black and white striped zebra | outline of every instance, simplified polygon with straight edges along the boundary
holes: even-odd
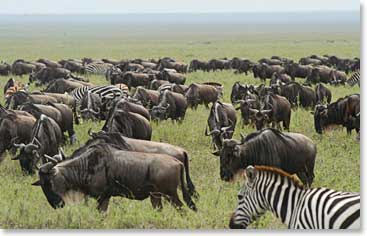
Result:
[[[80,106],[82,99],[88,90],[90,92],[98,95],[102,98],[112,99],[113,98],[119,96],[126,96],[126,91],[123,91],[119,88],[113,85],[103,85],[105,86],[101,86],[91,87],[85,86],[77,88],[76,88],[69,94],[75,99],[77,107],[78,106]]]
[[[346,82],[348,82],[346,83],[352,87],[356,85],[357,83],[360,88],[360,71],[355,71],[357,72],[354,72]]]
[[[88,74],[103,75],[105,76],[107,72],[113,65],[108,63],[90,63],[85,66],[85,73]]]
[[[360,229],[360,193],[343,192],[325,188],[305,188],[288,174],[278,169],[264,166],[248,166],[244,172],[245,181],[238,195],[238,205],[230,220],[230,228],[246,228],[255,219],[261,216],[267,211],[271,211],[276,216],[291,229]]]

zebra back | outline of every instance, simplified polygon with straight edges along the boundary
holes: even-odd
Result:
[[[90,92],[98,95],[102,98],[112,99],[113,98],[117,96],[125,96],[125,92],[123,91],[119,88],[113,85],[103,85],[105,86],[101,86],[89,87],[87,86],[76,88],[69,94],[75,99],[77,106],[80,106],[81,102],[87,91],[91,91]]]
[[[88,74],[102,75],[106,75],[107,71],[112,67],[113,67],[113,65],[108,63],[90,63],[85,66],[85,72]]]

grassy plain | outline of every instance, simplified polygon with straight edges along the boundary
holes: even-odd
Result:
[[[210,139],[204,135],[205,126],[209,111],[201,106],[197,111],[188,110],[184,121],[180,126],[169,121],[153,124],[153,140],[171,143],[185,148],[190,154],[190,169],[192,177],[200,195],[200,199],[196,203],[199,210],[196,214],[185,207],[183,212],[178,212],[166,202],[162,211],[156,211],[152,209],[149,199],[142,201],[134,201],[121,198],[112,198],[107,215],[101,214],[96,210],[96,201],[91,199],[87,202],[55,210],[50,207],[41,189],[30,185],[38,176],[24,176],[19,167],[19,163],[10,160],[9,154],[0,165],[0,228],[84,228],[101,229],[122,228],[145,229],[157,228],[162,229],[228,229],[229,217],[237,203],[237,193],[241,182],[225,183],[219,179],[219,160],[210,154],[211,150]],[[239,56],[255,60],[276,55],[292,58],[297,60],[301,57],[313,54],[333,54],[343,57],[351,57],[359,56],[359,33],[322,32],[264,33],[259,30],[245,33],[247,29],[230,31],[219,28],[214,30],[163,30],[154,33],[146,29],[130,31],[125,29],[105,29],[95,33],[87,27],[68,29],[64,26],[56,29],[50,26],[43,28],[18,26],[14,29],[1,24],[0,39],[0,60],[11,62],[18,58],[33,60],[43,57],[51,59],[92,57],[97,58],[155,58],[170,56],[187,63],[194,58],[204,59]],[[307,110],[299,109],[292,112],[291,131],[304,134],[312,139],[317,145],[314,188],[322,186],[345,191],[360,191],[360,145],[355,140],[355,132],[349,137],[343,129],[333,130],[322,136],[316,134],[313,125],[313,117]],[[216,81],[224,84],[224,96],[223,101],[228,102],[231,88],[234,82],[260,84],[252,75],[237,75],[230,71],[208,73],[198,72],[187,74],[187,84],[194,82]],[[104,124],[86,122],[76,127],[79,142],[72,146],[65,146],[64,150],[69,154],[88,140],[87,129],[92,128],[96,131]],[[252,224],[250,228],[280,229],[286,227],[269,213]],[[333,100],[359,91],[359,87],[331,87]],[[247,134],[255,130],[249,127],[241,129],[239,124],[233,137],[239,138],[240,131]],[[96,84],[106,84],[105,78],[93,76],[89,79]],[[0,77],[0,88],[4,85],[9,77]],[[26,76],[15,80],[28,81]],[[272,31],[287,32],[285,28]]]

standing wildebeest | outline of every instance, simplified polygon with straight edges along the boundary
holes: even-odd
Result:
[[[64,68],[57,68],[51,67],[47,67],[35,72],[31,73],[29,77],[29,82],[32,83],[32,82],[37,81],[42,85],[47,84],[52,81],[56,79],[63,78],[65,79],[70,77],[70,71]]]
[[[167,83],[162,85],[156,90],[160,93],[161,93],[165,90],[169,90],[173,92],[179,93],[183,95],[185,95],[185,93],[188,88],[188,86],[184,85],[177,84],[173,83]]]
[[[74,73],[85,74],[85,68],[82,63],[82,62],[77,61],[73,60],[68,60],[64,62],[63,63],[62,67],[68,70],[72,73]]]
[[[55,156],[58,152],[58,148],[62,141],[63,140],[61,130],[59,126],[53,119],[48,117],[44,115],[41,115],[37,122],[34,125],[32,129],[31,141],[25,145],[24,143],[18,144],[14,144],[14,146],[20,149],[20,153],[15,157],[11,160],[19,160],[21,168],[23,171],[29,174],[33,174],[35,169],[37,169],[37,165],[46,163],[47,161],[43,158],[44,154]]]
[[[158,91],[154,90],[146,89],[140,86],[138,86],[133,96],[133,100],[134,99],[141,102],[143,106],[147,108],[151,108],[158,105],[159,103],[159,97],[160,95]]]
[[[61,93],[59,94],[69,93],[73,91],[74,89],[83,87],[87,86],[88,87],[93,87],[94,85],[90,83],[82,82],[84,81],[79,81],[72,79],[56,79],[49,83],[45,90],[43,90],[43,92],[54,93]]]
[[[188,65],[184,63],[180,62],[178,62],[170,58],[163,58],[159,60],[157,64],[158,64],[157,68],[158,70],[169,69],[175,69],[177,72],[182,73],[186,73]]]
[[[257,61],[261,64],[262,63],[269,65],[283,65],[283,62],[281,60],[273,58],[274,59],[263,58]]]
[[[193,59],[190,63],[189,70],[189,72],[193,72],[199,70],[205,71],[208,72],[209,70],[209,63],[205,61],[202,61],[197,59]]]
[[[317,105],[314,114],[314,123],[315,129],[317,133],[322,134],[323,130],[327,128],[328,126],[337,124],[338,125],[342,125],[347,128],[347,133],[350,134],[352,129],[356,129],[357,133],[359,132],[359,125],[355,126],[354,127],[353,122],[354,118],[358,116],[360,112],[360,94],[353,94],[343,98],[339,98],[337,101],[327,105]]]
[[[330,84],[336,85],[340,84],[344,85],[348,78],[345,72],[343,71],[336,70],[332,70],[330,74],[330,81],[331,79]]]
[[[222,180],[229,181],[241,170],[250,165],[265,165],[279,168],[291,174],[296,174],[303,183],[308,186],[311,186],[314,176],[314,167],[316,155],[316,145],[307,137],[298,133],[283,133],[275,129],[267,128],[250,134],[247,136],[242,138],[241,142],[234,140],[224,140],[222,151],[215,153],[218,155],[220,152],[220,176]]]
[[[214,86],[201,84],[193,83],[188,87],[185,94],[188,104],[188,106],[194,109],[197,109],[198,104],[203,104],[208,108],[209,108],[208,103],[213,103],[219,99],[220,93]]]
[[[307,108],[311,108],[313,109],[316,104],[317,98],[316,100],[316,95],[315,91],[311,87],[300,85],[299,96],[299,102],[302,107]]]
[[[29,62],[27,62],[21,59],[15,60],[11,67],[12,69],[12,74],[20,76],[27,74],[29,74],[35,71],[37,71],[37,66]],[[42,65],[45,67],[43,64]]]
[[[230,65],[231,61],[225,58],[226,59],[212,59],[208,61],[210,62],[208,62],[210,70],[215,71],[217,70],[230,69]]]
[[[128,71],[130,72],[125,72],[121,81],[115,80],[111,80],[111,83],[114,84],[118,83],[122,83],[126,84],[129,88],[141,86],[147,87],[154,78],[153,79],[154,76],[148,74],[142,73],[132,72]]]
[[[170,156],[178,160],[184,164],[187,184],[190,196],[194,195],[195,197],[199,196],[195,189],[195,187],[190,177],[189,170],[189,157],[187,151],[183,148],[166,143],[150,141],[128,138],[123,136],[119,133],[110,133],[102,131],[97,133],[89,132],[92,130],[89,130],[88,133],[92,138],[86,144],[75,151],[71,156],[76,156],[84,152],[91,145],[103,143],[113,144],[126,149],[128,151],[141,152],[148,153],[165,154]]]
[[[100,95],[93,93],[92,92],[88,90],[84,95],[82,98],[80,108],[81,115],[82,119],[87,120],[100,120],[104,119],[104,114],[101,113],[102,101]]]
[[[277,125],[277,129],[281,129],[280,122],[283,122],[283,129],[289,130],[290,123],[291,117],[291,105],[285,97],[274,94],[267,94],[264,99],[264,111],[254,109],[254,112],[256,112],[255,118],[255,125],[258,130],[263,128],[266,122],[264,122],[268,117],[268,122],[271,122],[274,129]]]
[[[42,104],[46,104],[50,102],[54,103],[58,102],[56,98],[45,95],[33,94],[29,94],[23,91],[18,91],[11,96],[9,96],[6,100],[6,108],[9,109],[15,109],[19,108],[17,107],[26,103]]]
[[[127,112],[133,112],[141,115],[149,121],[151,120],[150,114],[148,110],[143,106],[142,105],[131,102],[124,98],[117,98],[110,100],[102,104],[102,111],[105,115],[106,119],[110,119],[108,118],[112,115],[115,110],[123,110]]]
[[[160,99],[160,101],[158,105],[153,107],[151,111],[151,113],[152,119],[156,119],[163,120],[170,118],[171,118],[172,122],[174,120],[181,122],[182,122],[185,116],[187,107],[188,106],[187,102],[185,98],[182,94],[170,91],[171,90],[164,90],[160,95],[159,101]]]
[[[213,103],[211,108],[207,122],[209,129],[209,134],[206,127],[205,134],[207,136],[211,136],[214,149],[220,150],[222,147],[222,143],[224,139],[228,139],[232,138],[235,128],[237,121],[236,113],[235,109],[232,104],[227,103],[223,103],[219,101]]]
[[[5,62],[0,62],[0,75],[4,76],[8,76],[10,74],[11,70],[11,65]]]
[[[0,124],[0,160],[2,159],[3,153],[7,150],[12,150],[14,142],[18,142],[29,143],[31,140],[31,134],[32,128],[36,121],[36,120],[32,115],[28,114],[19,114],[15,111],[6,111],[6,113],[1,113]]]
[[[162,208],[161,200],[162,196],[166,198],[176,207],[182,207],[182,203],[177,194],[177,189],[180,185],[185,203],[193,210],[196,211],[196,207],[190,196],[185,183],[184,174],[184,164],[168,155],[137,152],[132,152],[118,149],[114,146],[106,144],[101,144],[92,146],[85,152],[80,155],[76,158],[59,163],[53,158],[48,158],[52,161],[40,166],[39,175],[40,180],[32,185],[40,185],[48,201],[53,208],[63,207],[73,193],[78,192],[96,198],[98,203],[98,209],[101,211],[107,211],[109,201],[112,196],[120,196],[137,200],[143,200],[149,197],[154,208]]]
[[[40,58],[42,59],[38,59],[36,62],[42,63],[46,65],[46,67],[54,67],[52,68],[62,67],[62,65],[57,62],[49,60],[50,59]]]
[[[332,75],[334,75],[336,74],[332,72],[333,70],[332,68],[325,66],[320,66],[312,69],[311,73],[307,76],[306,81],[307,83],[311,83],[315,84],[320,82],[325,83],[330,83],[333,79]]]
[[[139,114],[132,112],[121,110],[115,110],[114,112],[105,123],[102,129],[107,132],[118,132],[127,137],[146,140],[151,140],[152,128],[149,122],[146,118]]]
[[[231,99],[232,104],[233,104],[237,101],[243,99],[250,93],[249,91],[249,87],[245,84],[240,84],[240,82],[238,81],[233,84],[230,97]]]
[[[272,76],[275,72],[280,73],[280,74],[285,72],[285,70],[282,66],[278,65],[270,65],[263,63],[259,64],[255,64],[252,69],[253,70],[254,78],[260,78],[264,83],[267,78],[271,78]]]
[[[244,127],[244,125],[249,125],[252,118],[252,114],[250,109],[260,109],[259,104],[257,100],[249,98],[250,99],[242,99],[235,102],[235,104],[240,104],[240,106],[235,109],[241,111],[242,124],[242,127]]]
[[[162,73],[162,79],[165,80],[169,81],[170,83],[181,84],[185,84],[186,79],[185,75],[182,74],[182,73],[167,71],[169,70],[163,70]]]
[[[331,91],[325,86],[321,83],[318,83],[315,88],[316,98],[316,103],[323,103],[325,99],[329,105],[330,101],[331,103],[332,96]]]
[[[151,81],[148,87],[148,89],[157,90],[158,90],[159,87],[166,84],[170,84],[170,82],[168,81],[155,79]]]
[[[292,81],[291,77],[287,74],[283,73],[281,74],[277,72],[274,72],[271,78],[270,82],[270,86],[275,84],[277,85],[282,84],[286,84],[291,82]]]
[[[21,110],[27,112],[31,114],[38,119],[40,119],[41,115],[43,114],[53,119],[59,126],[62,132],[62,133],[67,132],[68,132],[69,139],[71,144],[72,144],[76,141],[76,137],[73,124],[73,112],[71,108],[64,104],[52,103],[48,103],[47,105],[26,103],[28,104],[21,105]]]
[[[310,75],[313,68],[311,65],[300,65],[297,63],[293,63],[285,65],[285,72],[290,75],[292,80],[294,81],[296,77],[299,78],[306,78]]]

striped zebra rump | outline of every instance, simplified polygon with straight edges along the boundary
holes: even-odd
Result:
[[[90,74],[101,75],[106,76],[106,74],[109,70],[109,69],[113,67],[113,65],[108,63],[90,63],[85,66],[85,72],[86,74]]]
[[[357,83],[360,88],[360,71],[357,71],[353,73],[347,81],[346,81],[348,85],[352,87],[356,85]]]
[[[120,96],[125,96],[125,92],[119,88],[113,85],[106,85],[104,86],[89,87],[87,86],[76,88],[69,94],[75,99],[77,107],[81,106],[81,102],[87,91],[91,91],[90,92],[98,95],[102,98],[112,99],[112,98]]]

